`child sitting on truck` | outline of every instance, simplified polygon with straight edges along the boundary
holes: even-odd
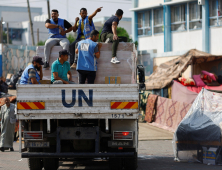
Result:
[[[72,80],[72,74],[70,70],[70,65],[68,61],[68,55],[70,55],[68,51],[67,50],[63,50],[59,52],[59,58],[55,61],[53,63],[51,69],[51,82],[54,84],[75,84]],[[66,75],[68,74],[69,76]]]

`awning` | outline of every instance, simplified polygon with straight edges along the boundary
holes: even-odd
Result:
[[[162,4],[152,6],[148,6],[135,8],[129,9],[131,11],[140,11],[148,9],[157,8],[161,7],[165,5],[173,5],[177,4],[190,2],[194,1],[198,1],[196,0],[176,0],[178,1],[174,1],[166,2]]]
[[[164,6],[161,4],[153,6],[148,6],[135,8],[129,9],[131,11],[140,11],[148,9],[157,8]]]
[[[163,3],[163,5],[173,5],[181,3],[185,3],[194,1],[198,1],[196,0],[179,0],[175,1],[172,1]]]

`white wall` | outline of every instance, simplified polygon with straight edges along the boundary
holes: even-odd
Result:
[[[39,28],[39,41],[44,41],[48,39],[48,31],[45,27],[45,22],[33,22],[33,28],[34,36],[35,44],[37,44],[37,28]],[[27,22],[22,22],[23,28],[27,28],[27,31],[23,33],[22,38],[22,44],[24,45],[28,44],[26,45],[32,45],[32,41],[30,27],[29,21],[25,21]]]
[[[148,37],[149,36],[143,37],[139,37],[138,40],[139,49],[140,51],[143,50],[151,50],[156,49],[157,51],[157,53],[163,53],[164,51],[164,35],[162,34],[158,34],[160,35],[156,35]]]
[[[180,51],[194,49],[202,50],[202,30],[197,30],[193,31],[177,32],[172,32],[172,51]]]
[[[17,22],[28,21],[29,19],[29,17],[28,12],[12,12],[2,11],[1,16],[2,16],[4,21],[7,22]],[[39,13],[31,13],[32,21],[34,18],[34,17],[39,15]]]
[[[158,5],[164,3],[164,0],[138,0],[138,7],[140,7],[153,6]]]
[[[31,39],[29,39],[30,35],[31,35],[30,30],[30,25],[28,21],[24,22],[22,22],[22,28],[27,28],[27,32],[26,30],[22,35],[22,45],[31,45]]]
[[[125,29],[128,33],[130,36],[132,33],[132,26],[131,22],[125,21],[120,21],[118,27],[121,27]]]
[[[222,55],[222,27],[211,27],[209,32],[210,34],[209,40],[210,44],[210,53],[216,55]]]

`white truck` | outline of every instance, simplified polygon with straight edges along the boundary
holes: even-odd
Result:
[[[127,84],[107,84],[100,82],[100,84],[78,84],[66,85],[52,84],[30,85],[18,85],[17,90],[17,118],[19,121],[19,134],[24,137],[19,139],[22,158],[28,158],[29,170],[39,170],[43,168],[46,170],[56,170],[59,166],[59,162],[69,158],[76,159],[90,159],[99,158],[106,159],[110,162],[109,166],[111,170],[121,170],[124,166],[126,170],[137,170],[138,136],[139,95],[140,84],[135,83],[135,79]],[[118,66],[107,63],[114,69],[121,69],[127,62],[131,64],[130,76],[136,78],[136,51],[132,50],[129,54],[132,61],[124,60],[124,55],[121,55],[121,47],[117,54],[118,58],[122,63]],[[105,44],[101,51],[101,58],[106,56],[109,49]],[[143,66],[139,71],[139,78],[141,83],[144,83]],[[99,71],[103,72],[105,81],[105,75],[101,65],[98,65]],[[22,123],[25,127],[22,135]],[[114,76],[110,71],[106,74]],[[128,46],[126,42],[123,49]],[[41,50],[37,49],[37,53]],[[22,145],[24,140],[24,148]],[[107,61],[111,60],[108,57]]]

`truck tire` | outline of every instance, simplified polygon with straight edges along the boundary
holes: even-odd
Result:
[[[124,160],[125,164],[124,168],[125,166],[125,170],[136,170],[138,165],[137,162],[137,153],[135,153],[134,157],[126,158]]]
[[[57,170],[59,167],[59,159],[55,158],[44,158],[43,161],[44,170]]]
[[[109,166],[110,170],[122,170],[123,166],[122,165],[122,159],[120,158],[109,158]]]
[[[28,164],[29,170],[42,170],[43,165],[42,162],[41,158],[28,158]],[[29,148],[28,151],[29,152],[38,152],[38,149],[33,148]]]

